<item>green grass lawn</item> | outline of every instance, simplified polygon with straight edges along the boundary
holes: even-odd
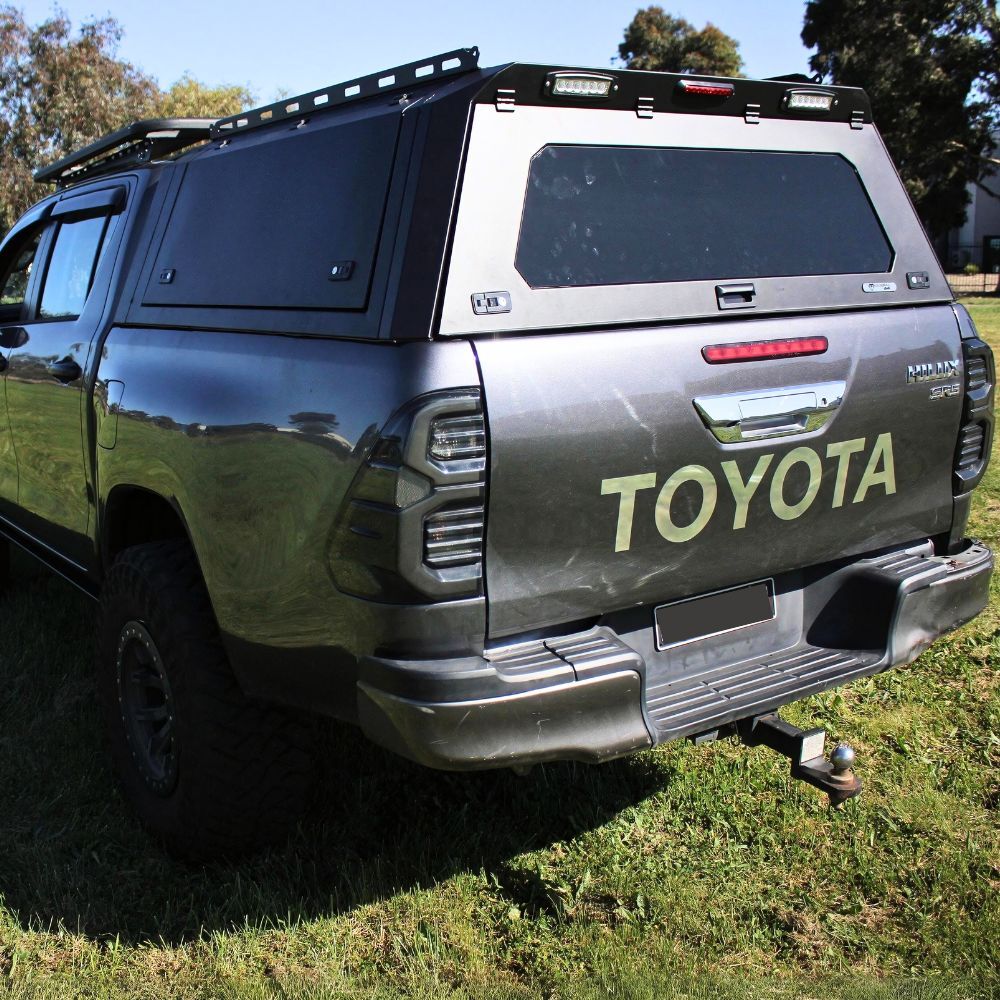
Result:
[[[729,741],[697,748],[681,742],[597,768],[551,764],[521,779],[509,773],[450,775],[425,771],[366,745],[350,730],[329,724],[322,739],[326,771],[315,806],[287,847],[242,864],[187,868],[164,857],[130,818],[105,765],[90,669],[92,607],[67,586],[23,564],[0,608],[0,996],[189,997],[198,996],[463,997],[964,998],[996,996],[1000,975],[1000,689],[1000,600],[974,623],[934,646],[913,665],[795,705],[785,715],[799,725],[819,724],[856,745],[866,792],[840,811],[829,811],[821,794],[789,779],[787,763],[767,750],[749,750]],[[972,532],[1000,546],[1000,464],[995,463],[977,497]],[[971,302],[980,331],[1000,349],[1000,300]]]

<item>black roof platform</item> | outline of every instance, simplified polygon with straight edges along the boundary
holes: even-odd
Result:
[[[212,125],[211,135],[216,138],[261,127],[292,118],[301,119],[305,116],[375,96],[402,92],[447,77],[469,72],[478,68],[479,52],[477,46],[455,50],[337,84],[315,91],[221,119]]]
[[[515,63],[495,69],[475,99],[476,104],[496,104],[501,110],[512,111],[518,106],[585,108],[635,112],[639,118],[653,118],[656,113],[689,114],[740,117],[751,123],[766,119],[846,123],[857,129],[872,122],[870,101],[862,88],[823,85],[803,76],[764,79],[732,78],[640,70],[574,68],[570,66]],[[555,85],[559,78],[576,78],[606,84],[603,92],[558,92]],[[792,97],[830,98],[823,107],[804,101],[797,103]]]
[[[161,159],[191,145],[209,139],[215,119],[187,118],[138,120],[33,173],[34,181],[41,183],[54,183],[61,187],[88,178]]]

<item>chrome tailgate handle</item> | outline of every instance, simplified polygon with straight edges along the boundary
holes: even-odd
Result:
[[[833,381],[800,386],[712,396],[697,397],[692,401],[704,423],[719,441],[726,443],[755,440],[816,431],[823,427],[842,402],[846,389],[845,381]]]

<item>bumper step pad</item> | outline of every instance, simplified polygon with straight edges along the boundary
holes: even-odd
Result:
[[[809,621],[804,621],[799,644],[734,664],[657,675],[655,664],[647,663],[645,713],[657,743],[689,735],[708,734],[729,723],[775,711],[780,706],[901,663],[910,662],[938,636],[971,619],[985,606],[993,560],[988,548],[971,542],[963,552],[952,557],[935,557],[930,542],[851,563],[820,581],[832,607],[839,592],[859,592],[872,597],[871,605],[857,604],[837,616],[837,649],[808,643]],[[880,639],[872,639],[872,622],[884,614]]]
[[[857,654],[803,645],[791,651],[785,651],[763,662],[722,667],[694,675],[690,674],[661,684],[650,684],[647,690],[647,715],[660,741],[711,730],[739,718],[766,713],[773,708],[871,672],[881,658],[879,654]]]

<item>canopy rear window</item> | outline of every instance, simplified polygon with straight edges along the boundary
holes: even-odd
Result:
[[[516,269],[531,287],[540,288],[884,272],[892,268],[893,252],[854,167],[838,154],[642,147],[547,145],[532,158],[516,254]]]

